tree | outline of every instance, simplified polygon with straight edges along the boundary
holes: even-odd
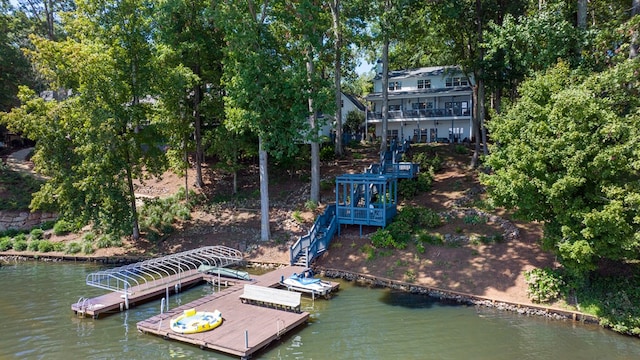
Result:
[[[489,125],[495,144],[486,162],[493,172],[481,178],[496,205],[515,209],[516,215],[527,220],[543,222],[545,230],[543,246],[557,253],[563,264],[577,274],[596,268],[600,259],[626,260],[637,259],[640,253],[640,172],[640,105],[638,73],[640,65],[637,61],[628,60],[604,72],[583,76],[573,74],[564,62],[544,73],[523,83],[519,89],[521,99]]]
[[[81,224],[92,222],[96,229],[119,231],[128,227],[134,240],[140,237],[133,179],[143,177],[143,171],[149,174],[160,174],[165,168],[158,141],[162,141],[156,126],[152,121],[154,109],[152,100],[146,97],[152,89],[155,59],[150,42],[149,14],[153,11],[140,1],[126,0],[110,4],[90,0],[79,2],[77,11],[67,25],[70,37],[63,41],[53,41],[35,36],[30,37],[36,49],[28,52],[38,70],[47,78],[54,89],[70,89],[66,98],[46,103],[31,91],[22,90],[23,105],[13,110],[5,119],[9,126],[22,132],[37,143],[34,160],[40,171],[51,178],[34,197],[32,208],[53,206],[65,216]]]
[[[207,119],[212,122],[220,123],[223,115],[222,94],[220,80],[222,73],[222,36],[213,19],[208,1],[198,0],[161,0],[156,23],[158,30],[157,34],[160,41],[173,49],[171,62],[175,65],[181,64],[189,68],[196,76],[196,80],[193,84],[190,92],[184,94],[190,105],[190,111],[184,115],[193,125],[193,131],[195,143],[195,155],[194,160],[196,172],[196,186],[200,187],[204,185],[202,173],[202,164],[204,160],[203,137],[203,119]],[[210,90],[204,92],[205,87]]]
[[[0,111],[8,111],[14,106],[18,106],[18,101],[17,94],[19,85],[27,85],[34,86],[36,82],[35,77],[28,60],[24,55],[20,48],[28,45],[28,35],[32,29],[32,25],[28,18],[21,12],[16,10],[11,4],[9,0],[0,0]]]
[[[219,4],[218,23],[224,28],[224,36],[227,43],[223,78],[227,93],[225,100],[226,125],[230,130],[239,132],[250,131],[258,136],[260,172],[261,214],[261,240],[265,241],[270,239],[267,154],[277,159],[297,152],[296,142],[300,139],[301,130],[308,129],[308,93],[299,91],[303,84],[308,84],[306,61],[301,64],[291,60],[283,49],[287,44],[286,40],[275,36],[280,19],[276,10],[284,8],[280,2],[268,2],[258,5],[252,1],[241,3],[231,1]]]

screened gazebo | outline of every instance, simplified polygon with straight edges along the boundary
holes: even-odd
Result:
[[[336,216],[339,224],[358,224],[362,233],[362,225],[378,226],[385,227],[397,213],[397,178],[389,175],[379,174],[362,173],[360,174],[344,174],[336,178]]]

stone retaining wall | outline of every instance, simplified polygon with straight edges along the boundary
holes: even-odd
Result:
[[[57,214],[52,213],[40,212],[16,211],[0,211],[0,231],[4,231],[9,229],[24,230],[30,230],[48,221],[55,221],[57,218]]]

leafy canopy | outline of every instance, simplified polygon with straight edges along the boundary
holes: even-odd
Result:
[[[640,63],[631,59],[604,72],[584,76],[573,74],[564,62],[542,74],[523,83],[520,89],[521,99],[489,125],[495,145],[487,159],[487,165],[494,171],[481,179],[498,205],[515,209],[518,215],[528,220],[545,222],[544,246],[555,251],[567,267],[579,273],[595,268],[600,259],[637,259],[640,254],[640,98],[638,94]]]

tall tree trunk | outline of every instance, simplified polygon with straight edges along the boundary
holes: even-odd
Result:
[[[587,0],[578,0],[577,3],[577,27],[582,30],[586,30],[587,10]]]
[[[632,59],[636,58],[638,56],[639,40],[638,30],[633,30],[631,35],[630,46],[629,58]],[[640,15],[640,0],[633,0],[631,12],[631,19],[635,16]]]
[[[185,135],[183,141],[184,162],[185,164],[185,202],[188,203],[189,199],[188,177],[189,162],[188,155],[188,146],[187,148],[188,140],[188,133],[185,133]]]
[[[259,158],[260,180],[261,208],[261,241],[268,241],[270,238],[269,215],[269,205],[268,182],[268,171],[267,166],[268,164],[267,153],[264,149],[263,144],[262,137],[259,137]]]
[[[342,140],[342,130],[341,85],[341,60],[342,34],[340,28],[340,0],[333,0],[329,2],[332,14],[334,38],[335,38],[334,47],[335,58],[334,61],[334,79],[335,93],[336,113],[335,117],[336,123],[336,131],[335,154],[338,158],[342,158],[344,154]]]
[[[474,153],[472,157],[470,166],[476,168],[479,164],[480,142],[481,141],[480,136],[482,133],[482,142],[484,145],[485,156],[487,151],[486,140],[486,132],[484,128],[484,80],[483,82],[484,73],[481,66],[477,68],[474,74],[476,84],[473,90],[474,105],[473,128],[475,143]],[[483,37],[482,33],[483,29],[483,12],[481,0],[476,0],[476,10],[477,40],[478,47],[477,50],[477,60],[481,63],[484,54],[480,45],[483,41]]]
[[[380,162],[382,163],[383,158],[387,148],[388,115],[388,87],[389,78],[388,80],[389,66],[388,62],[389,42],[388,37],[386,34],[383,41],[382,62],[382,106],[381,110],[382,114],[382,128],[380,152]]]
[[[314,108],[313,98],[310,96],[308,99],[308,105],[310,117],[310,127],[312,132],[311,147],[311,178],[310,201],[315,203],[319,203],[320,185],[320,170],[318,128],[315,109]],[[314,76],[313,51],[310,46],[307,52],[307,68],[308,80],[311,84]]]
[[[140,238],[140,234],[138,218],[135,193],[133,182],[132,170],[130,166],[131,162],[131,157],[128,148],[126,148],[127,144],[125,144],[125,156],[127,165],[126,170],[127,183],[129,192],[129,199],[132,219],[132,236],[133,240],[137,240]]]
[[[202,174],[202,164],[204,160],[204,156],[202,146],[201,115],[200,111],[201,95],[202,88],[200,84],[197,84],[194,88],[194,108],[193,112],[194,118],[194,127],[196,147],[195,165],[196,169],[196,181],[195,183],[198,188],[202,188],[204,185]],[[194,73],[200,76],[200,65],[196,65]]]

